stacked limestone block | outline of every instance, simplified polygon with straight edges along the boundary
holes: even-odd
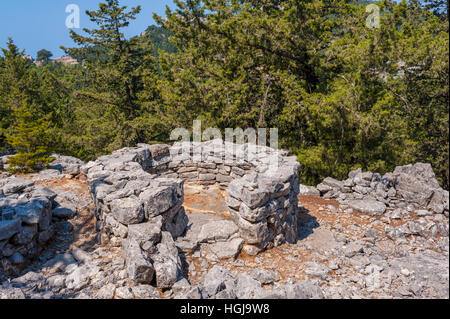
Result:
[[[298,205],[297,198],[299,187],[297,182],[299,165],[294,156],[290,158],[286,152],[249,144],[236,145],[218,140],[201,143],[175,143],[174,146],[141,144],[134,148],[125,148],[86,164],[80,169],[87,177],[96,206],[96,219],[97,227],[101,232],[101,240],[116,246],[122,246],[127,262],[129,277],[140,283],[153,283],[162,288],[168,288],[181,276],[182,268],[174,240],[185,232],[188,220],[182,205],[184,198],[183,186],[185,181],[228,188],[229,195],[228,202],[232,219],[239,229],[239,234],[245,242],[261,249],[269,248],[287,241],[295,242],[297,237],[296,214]]]
[[[251,173],[246,175],[242,178],[232,181],[228,188],[227,204],[229,208],[232,219],[239,229],[240,237],[248,244],[254,245],[259,249],[268,249],[286,242],[295,243],[297,239],[297,220],[296,216],[298,208],[298,168],[296,165],[288,166],[286,162],[286,166],[273,173]]]
[[[11,177],[0,179],[0,256],[1,268],[6,274],[15,275],[35,257],[39,255],[42,250],[53,235],[55,230],[54,224],[52,224],[52,208],[57,205],[54,201],[56,194],[50,190],[39,186],[35,186],[33,181],[28,180],[11,176]]]
[[[218,185],[226,189],[231,181],[241,178],[245,175],[252,172],[261,173],[267,172],[273,165],[272,170],[276,171],[279,165],[289,159],[291,165],[299,165],[295,157],[289,157],[289,152],[282,150],[277,150],[267,147],[248,144],[234,144],[219,139],[201,143],[195,142],[184,142],[176,143],[171,147],[168,146],[164,156],[160,160],[161,163],[165,163],[164,169],[158,168],[158,174],[168,177],[175,178],[179,178],[189,182],[193,182],[205,185]]]
[[[224,189],[227,189],[229,183],[234,179],[239,178],[252,171],[253,165],[243,159],[236,159],[236,156],[228,158],[226,156],[227,152],[225,143],[221,140],[215,140],[210,142],[198,143],[176,143],[170,148],[171,158],[169,166],[169,176],[176,176],[189,182],[194,182],[203,185],[217,185]],[[245,154],[244,149],[245,145],[230,145],[236,149],[229,152],[230,155],[234,151],[238,154]]]
[[[96,206],[96,226],[101,232],[101,238],[103,242],[109,242],[114,246],[122,246],[124,255],[126,259],[129,277],[139,283],[149,284],[153,283],[162,288],[169,288],[179,279],[182,273],[181,262],[173,239],[181,235],[185,230],[188,220],[182,205],[184,197],[183,180],[163,178],[145,171],[155,169],[153,164],[157,162],[160,152],[164,149],[157,145],[151,146],[142,144],[135,148],[128,148],[117,151],[110,155],[101,157],[94,162],[87,163],[81,170],[87,177]]]
[[[297,238],[297,227],[296,216],[298,204],[297,196],[299,192],[298,176],[299,164],[295,157],[290,157],[286,151],[280,151],[267,147],[245,144],[238,145],[217,140],[201,143],[175,143],[169,152],[171,157],[166,175],[205,185],[217,185],[228,190],[228,196],[227,201],[232,219],[239,228],[239,234],[246,244],[254,245],[261,250],[287,242],[294,243]]]

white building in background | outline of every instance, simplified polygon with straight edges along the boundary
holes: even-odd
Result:
[[[73,65],[78,65],[79,63],[78,61],[69,55],[61,57],[59,57],[49,60],[54,63],[61,63],[66,66]]]
[[[77,65],[80,63],[75,59],[69,55],[66,56],[59,57],[52,59],[50,59],[49,62],[54,63],[60,63],[66,66]],[[34,61],[34,64],[37,66],[42,66],[42,61]]]

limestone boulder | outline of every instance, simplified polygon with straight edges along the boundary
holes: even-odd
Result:
[[[379,216],[383,214],[386,210],[387,206],[383,203],[375,200],[370,200],[364,199],[362,200],[355,200],[349,201],[349,206],[355,210],[359,211],[359,212],[373,216]]]

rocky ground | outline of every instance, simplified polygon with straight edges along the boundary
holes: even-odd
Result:
[[[183,262],[186,279],[179,281],[170,289],[162,290],[149,285],[137,285],[129,280],[120,248],[98,245],[93,218],[94,207],[83,175],[66,175],[53,171],[45,171],[39,174],[21,176],[54,191],[57,195],[55,201],[75,214],[57,221],[55,236],[44,253],[16,278],[4,278],[0,290],[0,298],[100,298],[104,299],[177,298],[449,298],[449,259],[448,218],[441,214],[433,214],[423,210],[405,208],[400,215],[392,209],[381,215],[362,214],[333,199],[325,199],[317,195],[299,196],[301,209],[299,224],[299,241],[295,244],[285,244],[258,254],[244,247],[241,239],[236,236],[237,228],[230,220],[223,191],[217,188],[185,184],[185,200],[184,205],[189,221],[187,233],[175,242]],[[392,229],[405,228],[412,230],[421,226],[424,230],[427,225],[441,225],[446,222],[447,228],[430,237],[420,231],[411,231],[403,236],[392,236]]]

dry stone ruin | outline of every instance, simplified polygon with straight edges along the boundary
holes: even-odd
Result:
[[[353,208],[370,214],[379,215],[383,214],[387,207],[394,208],[405,208],[409,205],[425,208],[436,214],[445,214],[448,218],[449,205],[448,201],[449,193],[440,187],[430,164],[420,163],[396,167],[395,171],[391,173],[387,173],[382,176],[378,173],[364,172],[360,169],[351,171],[347,179],[343,181],[338,181],[330,177],[326,178],[317,188],[321,195],[327,198],[335,198],[343,202],[347,203]],[[366,201],[366,206],[361,202]]]
[[[448,297],[448,192],[439,186],[430,164],[419,163],[397,167],[394,172],[383,175],[355,169],[344,182],[328,177],[316,187],[298,185],[299,162],[286,151],[248,144],[236,145],[217,140],[202,143],[176,143],[172,146],[140,144],[136,147],[125,148],[86,164],[72,157],[53,154],[55,160],[47,170],[17,177],[0,170],[0,298],[94,298],[117,299],[151,298],[224,299],[271,298],[437,298]],[[0,157],[4,169],[9,155]],[[211,205],[217,199],[220,205]]]
[[[348,174],[348,179],[341,181],[328,177],[315,189],[305,188],[304,193],[315,193],[324,197],[338,200],[342,209],[352,211],[358,211],[371,216],[381,216],[385,221],[396,220],[401,220],[404,215],[413,212],[419,219],[398,227],[389,227],[386,234],[394,240],[412,235],[417,235],[425,238],[442,236],[447,238],[449,234],[449,192],[440,187],[430,164],[421,163],[399,166],[391,173],[387,173],[382,176],[378,173],[364,172],[360,169],[352,171]],[[419,217],[434,217],[434,222],[428,222]]]
[[[130,277],[139,283],[151,283],[156,275],[157,287],[166,288],[171,287],[182,275],[182,266],[174,240],[185,232],[188,221],[183,206],[184,191],[183,187],[185,181],[208,185],[216,184],[228,190],[227,202],[232,220],[237,227],[239,236],[245,244],[254,245],[257,251],[277,246],[285,242],[295,243],[297,236],[297,226],[296,215],[298,204],[297,196],[299,192],[298,175],[299,164],[295,157],[291,157],[285,152],[247,144],[237,145],[224,143],[221,139],[208,142],[200,143],[175,143],[172,147],[168,145],[149,145],[141,144],[134,148],[125,148],[86,164],[80,169],[87,177],[97,209],[95,215],[102,242],[109,242],[116,246],[122,246],[127,257],[127,268]],[[234,157],[227,159],[225,154],[230,154],[228,148],[234,148]],[[256,152],[251,153],[251,148],[255,148]]]
[[[34,187],[32,181],[14,177],[0,181],[0,245],[2,266],[7,273],[15,274],[26,261],[39,255],[46,243],[53,235],[54,229],[51,223],[52,216],[53,200],[56,196],[56,194],[42,187]]]
[[[42,186],[36,185],[32,180],[11,176],[0,180],[0,268],[8,274],[17,275],[32,259],[37,258],[56,231],[52,221],[73,216],[74,212],[58,204],[56,200],[57,194]],[[68,174],[75,175],[80,173],[79,169],[84,163],[76,158],[54,154],[55,160],[47,173],[59,173],[63,171]],[[8,155],[2,157],[0,162],[6,162]]]

